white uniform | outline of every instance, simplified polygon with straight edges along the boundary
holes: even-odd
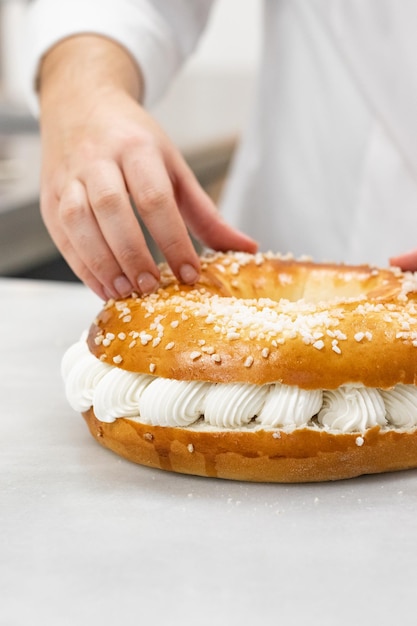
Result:
[[[264,0],[264,46],[256,103],[234,164],[221,207],[226,218],[259,241],[261,249],[312,255],[317,260],[387,263],[388,257],[417,247],[417,4],[416,0]],[[59,39],[77,32],[95,32],[109,36],[123,44],[137,60],[145,76],[147,106],[153,104],[160,96],[183,61],[193,48],[206,22],[212,2],[206,0],[34,0],[30,9],[31,79],[42,54]]]

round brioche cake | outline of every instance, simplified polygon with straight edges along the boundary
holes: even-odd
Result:
[[[417,279],[414,274],[392,269],[324,263],[272,254],[214,253],[201,258],[201,277],[194,286],[181,285],[166,265],[161,265],[161,286],[155,294],[108,301],[83,337],[68,349],[61,363],[67,398],[73,408],[82,413],[94,438],[101,444],[135,463],[175,472],[210,477],[259,482],[309,482],[344,479],[361,475],[417,468]]]

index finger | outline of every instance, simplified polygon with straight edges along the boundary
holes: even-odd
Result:
[[[140,154],[127,154],[124,163],[124,172],[127,185],[134,200],[139,214],[154,240],[165,257],[175,275],[183,282],[193,284],[198,278],[200,266],[198,257],[178,207],[173,185],[165,164],[158,152],[149,147],[141,149]]]

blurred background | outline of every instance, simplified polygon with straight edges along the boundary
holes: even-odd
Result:
[[[153,112],[181,150],[203,186],[214,199],[218,200],[239,136],[250,106],[260,53],[260,0],[217,0],[207,29],[197,49]],[[37,121],[28,109],[24,77],[25,59],[25,11],[29,0],[0,0],[0,276],[70,280],[76,279],[58,253],[43,225],[39,211],[40,142]]]

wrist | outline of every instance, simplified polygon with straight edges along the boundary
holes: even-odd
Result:
[[[72,101],[79,102],[79,98],[87,99],[91,96],[94,100],[110,91],[121,90],[137,101],[142,100],[143,82],[140,70],[135,62],[127,51],[117,43],[104,37],[93,35],[78,35],[62,41],[55,46],[45,55],[40,68],[38,79],[38,87],[41,109],[65,101],[70,105]]]

